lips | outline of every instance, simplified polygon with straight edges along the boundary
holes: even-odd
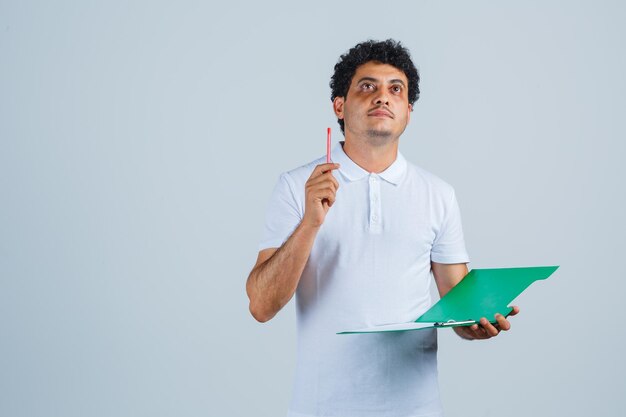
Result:
[[[377,117],[383,117],[394,118],[392,114],[392,113],[387,110],[381,109],[376,109],[368,113],[368,116]]]

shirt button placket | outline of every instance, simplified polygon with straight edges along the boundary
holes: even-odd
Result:
[[[370,227],[370,231],[374,233],[380,232],[382,230],[381,225],[382,225],[381,212],[380,189],[380,181],[379,177],[375,174],[370,174],[369,181],[369,207],[370,217],[369,221]]]

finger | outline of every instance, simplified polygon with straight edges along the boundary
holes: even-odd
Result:
[[[336,189],[339,187],[339,184],[330,171],[325,173],[319,174],[318,176],[309,178],[310,179],[306,182],[308,186],[315,186],[320,184],[329,183],[334,185]]]
[[[471,332],[471,333],[474,338],[478,338],[480,339],[485,338],[486,334],[483,328],[481,328],[479,324],[474,324],[468,327]]]
[[[519,313],[520,312],[520,308],[517,306],[512,306],[513,310],[506,316],[513,316]]]
[[[333,174],[333,172],[331,171],[327,171],[322,174],[324,178],[330,181],[334,184],[335,184],[337,188],[339,187],[339,183]]]
[[[503,315],[499,313],[495,315],[496,320],[499,328],[504,331],[508,331],[511,327],[511,326],[509,322]]]
[[[497,336],[499,332],[499,330],[490,323],[487,319],[483,317],[483,318],[480,319],[480,324],[482,327],[490,337]]]
[[[326,199],[330,199],[334,200],[336,197],[336,192],[332,185],[328,185],[326,186],[320,186],[316,188],[307,189],[306,194],[306,198],[307,204],[314,204],[322,200]]]
[[[474,333],[474,337],[477,339],[487,339],[491,337],[487,334],[486,330],[480,327]]]
[[[334,202],[336,197],[335,191],[332,187],[328,186],[329,187],[322,188],[315,190],[312,191],[311,196],[317,201],[321,201],[325,200],[332,201]]]
[[[469,326],[457,326],[459,327],[455,327],[455,331],[464,339],[468,340],[472,340],[476,338],[474,333],[470,328]]]
[[[337,163],[324,163],[316,166],[312,172],[310,176],[310,178],[316,177],[326,172],[331,171],[335,169],[338,169],[340,165]]]
[[[485,339],[489,337],[484,329],[477,324],[475,324],[469,327],[472,337],[475,339]]]
[[[313,195],[324,198],[335,198],[336,193],[334,188],[332,184],[328,184],[330,185],[323,186],[314,190],[313,191]]]

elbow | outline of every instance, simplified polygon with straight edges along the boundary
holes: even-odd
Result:
[[[249,299],[249,311],[255,320],[261,323],[265,323],[275,316],[266,311],[266,309],[259,305],[257,298],[254,293],[250,285],[250,279],[247,284],[246,289],[247,295]]]
[[[254,319],[260,323],[264,323],[270,320],[274,317],[274,314],[269,313],[260,308],[254,304],[251,299],[249,306],[249,310]]]

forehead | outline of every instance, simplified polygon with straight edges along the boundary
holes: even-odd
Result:
[[[391,65],[373,61],[371,61],[357,67],[357,69],[352,79],[352,83],[356,83],[361,79],[365,77],[372,78],[380,81],[401,80],[406,84],[408,84],[408,80],[403,71]]]

